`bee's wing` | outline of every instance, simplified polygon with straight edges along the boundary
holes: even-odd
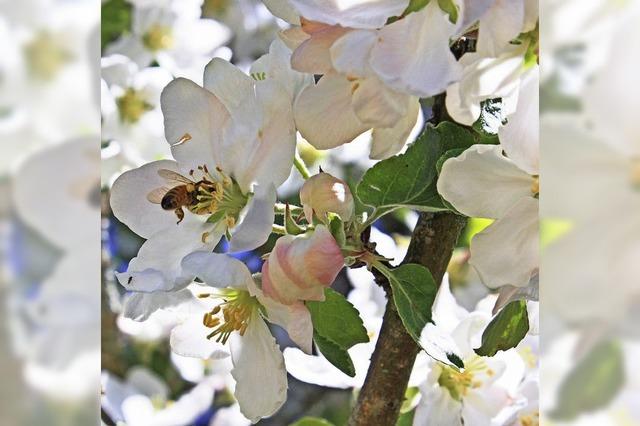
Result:
[[[156,204],[160,204],[163,198],[170,189],[170,188],[165,187],[161,187],[153,190],[147,194],[147,200],[152,203]]]
[[[193,182],[192,180],[176,172],[166,169],[159,169],[157,174],[168,181],[177,182],[187,184],[192,184]]]

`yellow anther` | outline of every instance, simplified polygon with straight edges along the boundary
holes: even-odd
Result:
[[[215,315],[219,313],[221,309],[220,305],[215,306],[212,310],[211,313]]]
[[[171,146],[177,146],[183,144],[192,139],[191,135],[189,133],[185,133],[176,143]]]
[[[539,187],[539,176],[533,176],[533,179],[531,187],[531,191],[534,196],[537,196],[539,193],[540,188]]]

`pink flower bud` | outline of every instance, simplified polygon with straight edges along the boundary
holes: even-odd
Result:
[[[313,213],[323,222],[326,218],[327,213],[337,213],[343,221],[347,221],[352,217],[354,210],[354,203],[352,194],[347,184],[343,181],[327,173],[322,172],[311,177],[305,182],[300,191],[300,199],[304,209],[305,216],[311,224]]]
[[[287,235],[278,239],[267,261],[263,264],[262,273],[262,289],[265,295],[284,304],[291,304],[301,300],[311,300],[320,301],[324,300],[324,288],[331,285],[344,265],[344,259],[340,248],[326,226],[319,225],[314,230],[298,236]]]

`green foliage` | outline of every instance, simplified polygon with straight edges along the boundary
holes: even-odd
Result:
[[[329,229],[332,235],[340,247],[344,246],[346,242],[346,235],[343,222],[339,216],[335,215],[331,220],[329,224]]]
[[[125,0],[109,0],[102,3],[101,10],[101,49],[104,50],[105,46],[114,41],[124,33],[128,32],[131,28],[132,12],[132,5]]]
[[[529,329],[529,325],[526,302],[521,300],[511,302],[500,311],[492,320],[484,331],[482,337],[482,343],[480,348],[474,349],[477,354],[483,356],[494,356],[498,351],[507,350],[516,346],[526,335]]]
[[[329,288],[325,292],[325,302],[310,301],[306,303],[311,315],[314,331],[314,340],[319,350],[332,364],[351,377],[355,376],[355,370],[347,351],[352,346],[359,343],[365,343],[369,341],[369,337],[356,308],[339,293]]]
[[[436,296],[437,288],[436,284],[429,270],[422,265],[414,264],[406,264],[394,269],[383,272],[389,281],[393,294],[393,299],[399,315],[405,327],[410,335],[419,343],[421,331],[431,319],[431,309]]]
[[[300,419],[294,423],[293,423],[289,426],[333,426],[333,424],[326,420],[321,418],[313,417],[305,417],[301,419]]]
[[[375,208],[371,217],[378,217],[398,208],[405,207],[421,211],[444,211],[449,209],[437,192],[437,169],[440,158],[448,152],[454,150],[465,150],[476,142],[476,136],[463,127],[451,122],[442,122],[436,127],[429,125],[416,141],[410,145],[406,152],[380,162],[366,172],[356,190],[357,197],[363,204]]]
[[[396,421],[396,426],[412,426],[414,421],[415,413],[415,409],[410,411],[409,411],[400,415],[397,422]]]
[[[287,202],[285,207],[284,224],[287,234],[294,235],[298,235],[304,233],[306,229],[304,229],[298,225],[292,216],[291,208]]]
[[[457,23],[459,12],[458,7],[453,0],[438,0],[438,4],[441,10],[448,14],[450,22],[453,24]]]
[[[314,332],[314,340],[318,349],[331,364],[350,377],[355,377],[355,368],[349,354],[348,354],[347,349],[340,346],[331,340],[323,337],[316,332]]]
[[[607,407],[623,386],[625,381],[624,354],[619,342],[609,341],[603,341],[591,350],[575,367],[567,376],[561,386],[558,395],[557,407],[551,412],[551,418],[563,421],[571,421],[577,418],[580,414],[594,411]]]

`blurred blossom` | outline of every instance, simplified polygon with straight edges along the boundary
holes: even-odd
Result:
[[[636,46],[639,40],[640,4],[636,1],[603,1],[545,1],[542,6],[541,97],[541,207],[543,249],[541,266],[542,330],[541,392],[544,418],[570,424],[637,424],[640,420],[637,389],[640,382],[630,363],[637,358],[637,324],[640,290],[638,286],[640,245],[640,194],[638,190],[639,127],[637,118],[638,86],[634,70],[640,62]]]
[[[18,2],[0,1],[0,136],[4,140],[0,146],[0,230],[2,271],[0,313],[4,327],[0,333],[3,382],[0,409],[4,421],[16,424],[89,424],[94,421],[98,403],[100,354],[99,339],[100,240],[99,229],[100,199],[99,114],[97,88],[98,79],[99,15],[98,1],[29,0]]]

